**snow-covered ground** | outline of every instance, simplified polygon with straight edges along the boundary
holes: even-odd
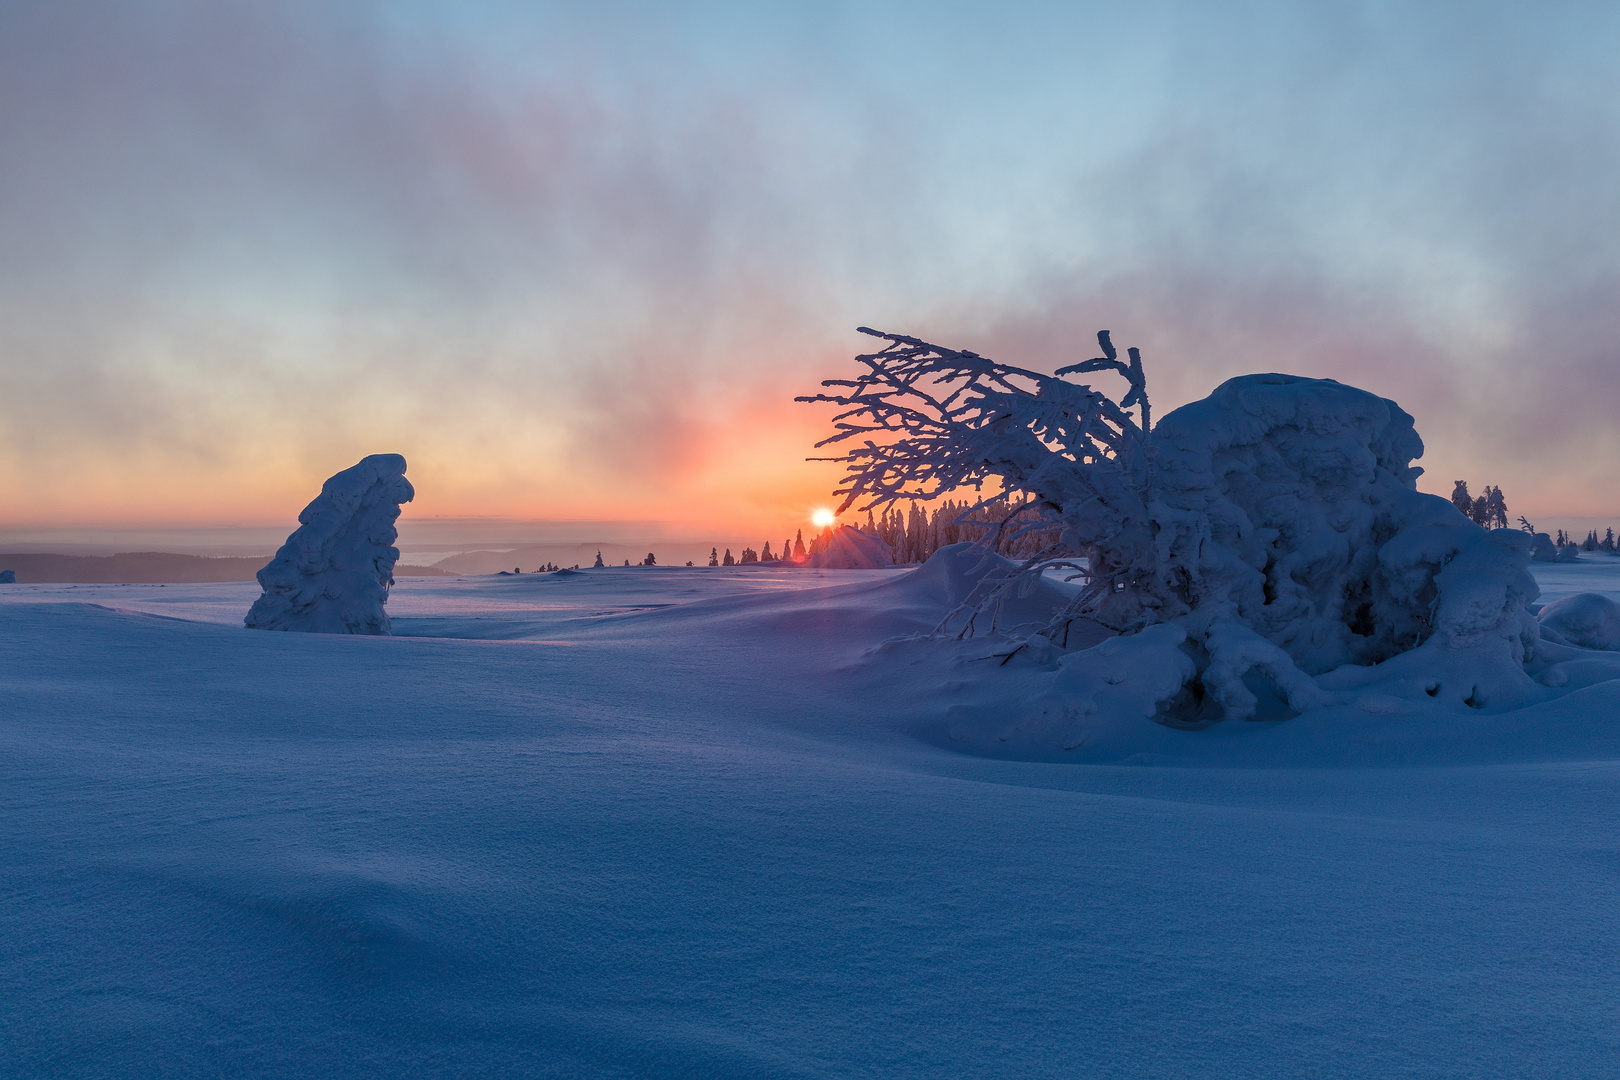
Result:
[[[1124,739],[1048,761],[1002,760],[955,749],[946,715],[961,699],[992,701],[1026,677],[993,641],[881,643],[931,629],[950,602],[938,571],[781,570],[619,568],[568,575],[402,580],[389,602],[395,638],[248,632],[240,624],[258,585],[0,587],[0,1076],[1587,1076],[1620,1075],[1620,682],[1600,683],[1521,711],[1442,718],[1350,709],[1187,732],[1143,722]],[[1620,559],[1587,556],[1577,565],[1535,565],[1543,602],[1584,590],[1620,598]]]

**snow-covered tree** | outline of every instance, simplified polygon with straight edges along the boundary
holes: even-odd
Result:
[[[722,560],[721,565],[728,567],[736,565],[735,560],[729,548],[725,552]]]
[[[1270,374],[1238,377],[1153,424],[1140,354],[1121,360],[1105,331],[1097,336],[1103,355],[1046,375],[912,338],[862,329],[887,343],[879,352],[858,357],[860,377],[823,383],[834,391],[800,399],[837,404],[833,435],[819,445],[844,444],[847,470],[839,512],[929,501],[987,485],[1020,499],[1018,515],[997,531],[1055,536],[1049,547],[1024,560],[1022,578],[1056,567],[1081,576],[1085,586],[1048,632],[1083,614],[1130,635],[1130,646],[1162,657],[1142,671],[1187,664],[1180,693],[1159,702],[1161,713],[1196,723],[1212,715],[1251,716],[1257,700],[1246,679],[1264,680],[1298,710],[1324,704],[1332,695],[1318,677],[1345,665],[1376,665],[1434,640],[1467,654],[1475,696],[1529,692],[1522,665],[1537,641],[1537,624],[1524,605],[1539,592],[1528,572],[1528,538],[1512,530],[1484,531],[1445,500],[1415,491],[1422,445],[1409,416],[1390,400],[1329,380]],[[1065,375],[1117,374],[1127,385],[1119,401]],[[993,610],[1019,575],[981,599],[980,610]]]
[[[592,568],[604,568],[605,564],[600,549],[596,554],[595,561]]]
[[[640,565],[651,567],[656,565],[656,559],[653,553],[649,552]]]
[[[798,560],[802,560],[809,557],[802,536],[802,529],[797,530],[795,539],[792,550],[794,559]]]
[[[248,628],[310,632],[384,635],[392,632],[385,606],[399,554],[395,544],[400,505],[414,499],[414,489],[405,477],[406,461],[400,454],[371,455],[327,480],[320,493],[299,515],[300,527],[292,533],[271,562],[256,574],[263,591],[244,619]]]
[[[1605,535],[1604,539],[1600,542],[1600,549],[1608,553],[1614,553],[1616,550],[1616,541],[1612,527],[1606,529]]]
[[[1454,488],[1450,498],[1451,503],[1465,516],[1472,517],[1474,500],[1470,495],[1466,481],[1457,479],[1454,483]]]
[[[745,547],[742,551],[739,560],[739,564],[747,564],[756,563],[760,561],[759,553],[750,547]]]
[[[764,544],[760,553],[760,561],[766,562],[775,561],[776,557],[773,555],[769,541],[766,541]]]
[[[717,548],[711,548],[711,553],[708,564],[711,567],[716,567],[720,566],[720,562]]]

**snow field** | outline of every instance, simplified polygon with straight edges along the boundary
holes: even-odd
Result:
[[[944,719],[951,705],[1017,702],[1038,663],[995,639],[904,641],[938,623],[955,586],[931,572],[656,568],[400,582],[388,602],[395,638],[252,633],[239,626],[257,586],[11,586],[0,592],[0,885],[1,1074],[68,1076],[1516,1076],[1615,1076],[1620,1049],[1620,693],[1604,682],[1524,710],[1461,717],[1329,709],[1280,723],[1225,723],[1197,732],[1121,722],[1109,743],[1033,761],[958,752]],[[1583,590],[1620,597],[1620,559],[1533,567],[1545,602]]]

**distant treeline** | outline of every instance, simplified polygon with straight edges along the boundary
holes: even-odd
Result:
[[[914,504],[904,513],[897,507],[891,508],[879,519],[869,511],[864,530],[877,536],[889,546],[895,562],[904,564],[923,563],[940,548],[957,543],[979,540],[1007,523],[995,547],[998,554],[1015,559],[1028,558],[1050,547],[1058,539],[1054,532],[1030,532],[1016,537],[1019,526],[1029,520],[1028,502],[1003,497],[987,501],[976,507],[971,503],[945,500],[932,510]]]
[[[229,582],[254,580],[256,572],[273,559],[271,555],[248,557],[210,557],[158,552],[143,552],[98,556],[80,556],[30,553],[0,554],[0,570],[14,570],[18,583],[128,584]],[[395,576],[442,576],[447,572],[433,568],[400,565],[395,568]]]
[[[1600,551],[1613,554],[1617,552],[1617,544],[1613,528],[1608,528],[1601,539],[1595,529],[1590,531],[1584,541],[1578,542],[1563,530],[1559,530],[1554,542],[1557,546],[1576,545],[1582,550],[1590,552]]]

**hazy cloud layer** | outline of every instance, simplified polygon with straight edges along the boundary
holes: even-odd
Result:
[[[1456,475],[1504,485],[1515,508],[1544,513],[1619,512],[1614,487],[1620,200],[1620,63],[1612,55],[1616,16],[1602,6],[1348,5],[914,6],[278,4],[8,4],[0,13],[0,504],[16,523],[264,520],[298,509],[319,479],[371,451],[408,455],[424,513],[666,518],[754,525],[799,512],[831,486],[830,468],[801,462],[823,420],[789,398],[848,365],[858,323],[895,328],[1044,367],[1090,354],[1098,326],[1145,348],[1160,412],[1248,369],[1330,376],[1393,396],[1418,418],[1436,491]]]

